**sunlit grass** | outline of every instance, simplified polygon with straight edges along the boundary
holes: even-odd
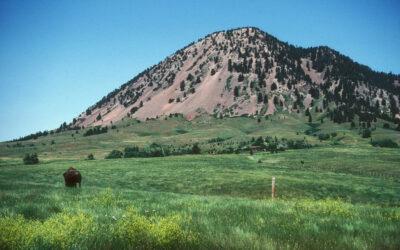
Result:
[[[299,248],[303,249],[342,248],[374,249],[379,248],[398,249],[400,229],[400,184],[397,177],[399,151],[372,151],[367,148],[355,150],[334,147],[289,151],[276,154],[264,153],[260,154],[180,156],[161,158],[102,160],[87,161],[83,160],[57,160],[43,161],[39,165],[27,166],[21,162],[3,161],[0,168],[0,209],[2,228],[2,247],[32,248],[37,245],[46,248],[129,248],[135,246],[139,248],[229,248],[233,249],[254,248]],[[383,164],[375,167],[374,171],[391,172],[395,177],[372,176],[352,170],[351,166],[358,161],[366,163],[380,159]],[[64,187],[62,174],[70,165],[81,171],[83,177],[81,189]],[[277,183],[275,203],[270,200],[271,177],[276,177]],[[63,226],[74,223],[73,231]],[[28,225],[30,230],[20,230],[21,225]],[[335,157],[341,156],[341,164],[336,164]],[[76,231],[81,232],[79,236],[74,236]],[[304,159],[304,167],[299,163]]]

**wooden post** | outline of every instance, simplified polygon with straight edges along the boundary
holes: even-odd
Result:
[[[272,201],[274,201],[275,191],[275,177],[273,177],[272,180]]]

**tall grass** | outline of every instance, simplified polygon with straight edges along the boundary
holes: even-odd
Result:
[[[359,148],[355,151],[339,147],[289,151],[277,154],[197,156],[185,156],[160,158],[100,160],[53,160],[30,166],[10,160],[3,160],[0,165],[0,248],[85,249],[133,248],[146,249],[214,249],[218,248],[237,249],[269,249],[273,248],[320,249],[398,249],[400,245],[400,184],[397,178],[399,151],[392,149],[378,149]],[[72,165],[82,173],[82,188],[65,188],[62,173]],[[372,160],[379,163],[373,170],[392,173],[395,177],[372,176],[353,171],[352,167],[358,160],[370,171],[374,166],[365,163]],[[272,176],[277,180],[276,195],[277,199],[273,202],[269,200]],[[341,156],[341,165],[334,159]],[[304,166],[298,164],[304,159]]]

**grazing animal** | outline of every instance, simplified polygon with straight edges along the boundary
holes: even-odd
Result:
[[[74,187],[78,186],[75,184],[79,183],[79,187],[81,187],[81,178],[82,180],[81,174],[79,171],[71,167],[63,174],[65,181],[65,185],[68,187]]]

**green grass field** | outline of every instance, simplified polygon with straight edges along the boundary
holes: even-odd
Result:
[[[259,123],[256,119],[246,118],[216,119],[210,116],[201,116],[190,122],[180,118],[153,120],[141,123],[128,119],[116,124],[117,128],[105,134],[86,137],[69,131],[31,141],[0,143],[0,248],[81,249],[137,248],[142,249],[281,249],[400,249],[400,152],[399,148],[383,148],[370,146],[370,139],[362,139],[357,128],[351,130],[349,124],[332,124],[327,120],[317,126],[315,133],[337,133],[336,137],[322,141],[312,134],[305,133],[310,127],[302,116],[285,114],[285,118],[277,116]],[[246,142],[257,136],[272,136],[306,140],[314,147],[307,149],[288,150],[274,154],[267,152],[212,155],[206,152]],[[103,159],[110,150],[135,145],[146,147],[153,142],[178,147],[188,147],[198,141],[203,154],[153,158]],[[62,174],[70,166],[82,172],[82,188],[65,188]],[[383,129],[379,120],[372,134],[373,138],[390,138],[399,143],[400,133],[392,129]],[[39,165],[23,165],[21,158],[27,152],[38,152],[40,161]],[[271,178],[276,177],[276,200],[271,202]],[[210,138],[224,138],[223,142],[209,143]],[[84,160],[89,153],[93,153],[96,160]]]

